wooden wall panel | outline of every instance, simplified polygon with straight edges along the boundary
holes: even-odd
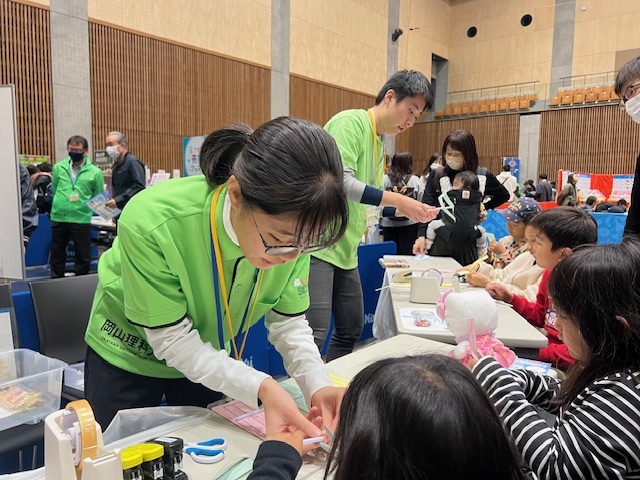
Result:
[[[334,114],[346,109],[371,108],[375,102],[375,97],[355,92],[297,76],[290,75],[290,112],[292,116],[303,118],[323,126]]]
[[[18,149],[20,154],[54,156],[53,101],[51,74],[50,35],[50,14],[48,9],[36,6],[23,4],[8,0],[0,0],[0,84],[14,84],[16,93],[16,109],[18,132]]]
[[[626,113],[622,111],[615,105],[545,111],[541,113],[539,156],[539,172],[545,172],[553,179],[557,171],[563,169],[592,173],[631,174],[635,169],[635,160],[640,150],[640,126],[631,120]]]
[[[205,135],[225,125],[243,122],[254,128],[270,119],[270,69],[248,64],[121,30],[90,21],[89,26],[91,64],[92,112],[93,141],[96,148],[102,148],[107,133],[115,129],[128,136],[130,150],[154,171],[162,169],[170,173],[172,169],[182,169],[182,137]]]
[[[467,130],[472,133],[475,139],[480,165],[486,167],[496,175],[502,170],[502,157],[518,156],[519,134],[519,114],[512,115],[496,115],[492,116],[429,122],[417,124],[406,132],[398,135],[396,143],[396,151],[408,151],[412,153],[414,161],[414,171],[419,173],[423,171],[430,156],[435,152],[441,152],[443,143],[448,134],[455,130],[462,129]]]

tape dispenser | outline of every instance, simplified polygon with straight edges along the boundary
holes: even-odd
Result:
[[[47,480],[111,480],[122,477],[122,468],[119,449],[105,453],[101,427],[95,420],[93,412],[87,400],[77,400],[68,404],[65,409],[53,413],[45,418],[45,476]]]

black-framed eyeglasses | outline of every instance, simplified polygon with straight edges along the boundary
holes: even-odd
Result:
[[[625,104],[628,101],[636,95],[636,90],[637,92],[638,87],[640,87],[640,82],[636,82],[635,84],[629,85],[625,91],[623,96],[619,103],[619,107],[622,111],[626,109]]]
[[[326,248],[326,245],[314,245],[305,247],[293,244],[281,245],[268,245],[259,229],[251,208],[249,209],[252,219],[265,249],[265,253],[268,255],[277,256],[290,254],[295,252],[300,253],[308,253],[317,251]]]

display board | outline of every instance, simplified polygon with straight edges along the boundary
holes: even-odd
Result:
[[[597,174],[580,172],[576,172],[578,176],[577,188],[579,189],[579,196],[581,201],[585,200],[587,196],[591,195],[595,196],[600,201],[616,202],[620,199],[624,199],[630,202],[631,191],[634,183],[634,175],[626,174]],[[558,170],[557,191],[560,192],[563,186],[566,184],[568,175],[573,172],[566,170]]]
[[[15,93],[13,85],[0,85],[0,146],[0,199],[0,251],[0,278],[24,280],[24,260],[21,210],[22,212],[20,185],[18,166],[17,134],[16,125]]]
[[[198,136],[196,137],[187,137],[183,138],[183,174],[185,177],[190,176],[201,175],[202,173],[199,163],[200,150],[203,143],[207,136]]]

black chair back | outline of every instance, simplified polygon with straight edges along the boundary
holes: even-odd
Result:
[[[34,308],[40,344],[40,352],[44,355],[62,360],[70,364],[84,361],[87,346],[84,337],[89,318],[98,281],[98,274],[90,274],[29,283]]]

